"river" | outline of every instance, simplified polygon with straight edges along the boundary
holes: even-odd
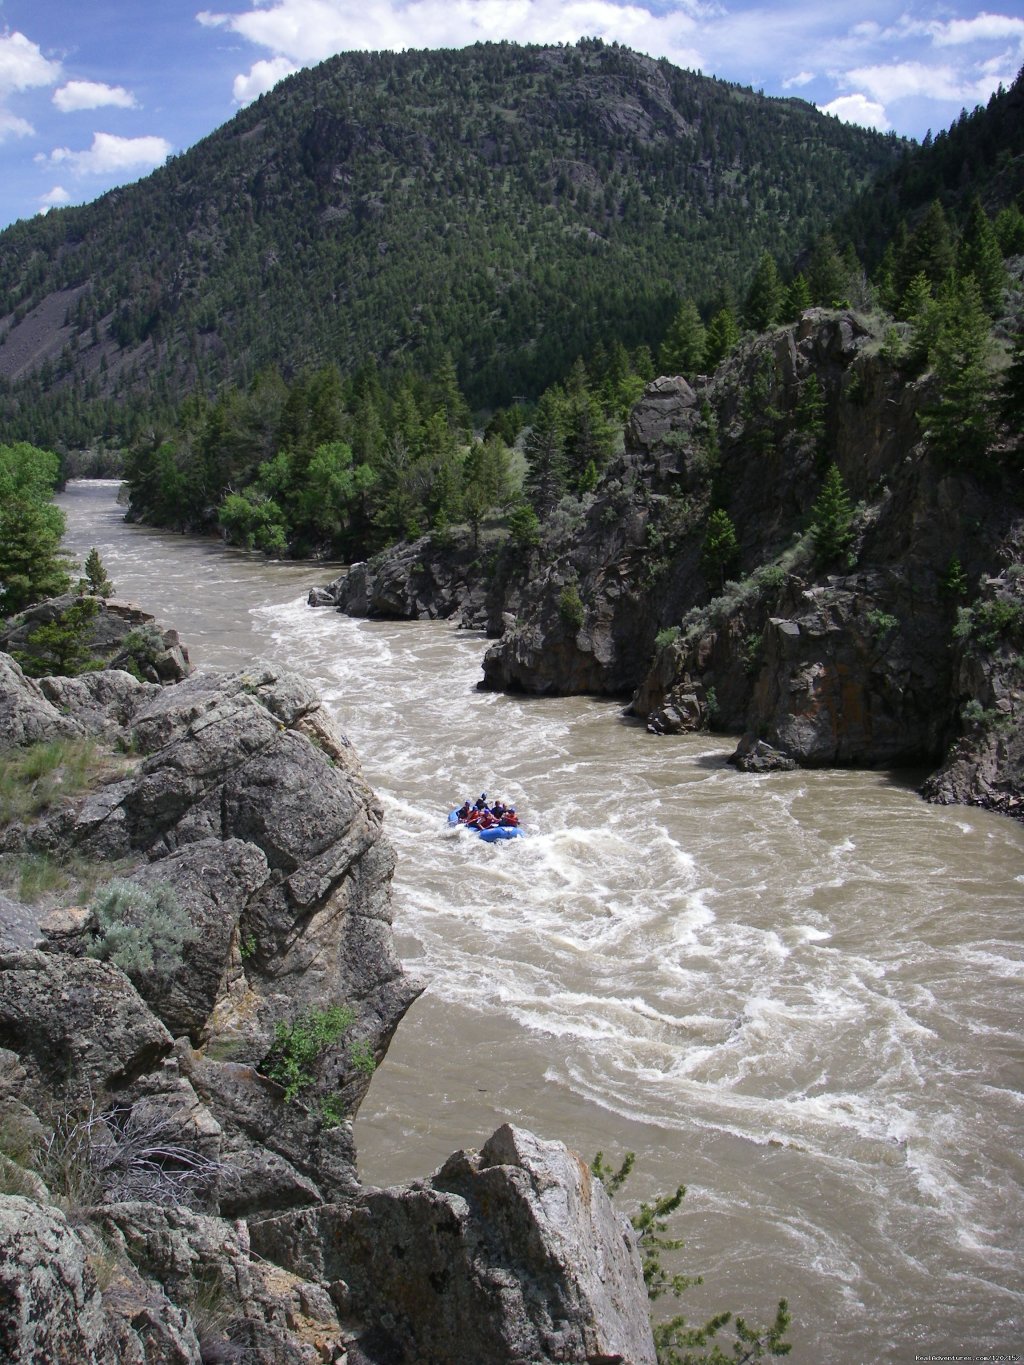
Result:
[[[915,775],[842,771],[743,776],[723,763],[733,744],[722,737],[657,738],[622,720],[617,702],[513,697],[475,691],[485,640],[442,623],[363,622],[305,605],[308,586],[331,576],[322,566],[270,563],[208,542],[124,524],[112,483],[74,482],[58,500],[68,515],[67,547],[80,558],[95,544],[118,590],[178,629],[196,665],[233,669],[259,656],[295,668],[319,688],[385,804],[387,830],[399,853],[394,896],[397,945],[409,970],[429,984],[399,1029],[355,1125],[364,1180],[389,1184],[427,1173],[459,1146],[477,1146],[506,1119],[611,1161],[634,1149],[638,1168],[618,1199],[627,1205],[685,1182],[690,1190],[672,1229],[687,1240],[677,1268],[706,1275],[679,1305],[694,1321],[721,1307],[768,1319],[780,1294],[791,1300],[796,1365],[845,1365],[1024,1349],[1022,1153],[1024,826],[974,809],[929,807],[914,794]],[[531,838],[493,846],[441,833],[445,811],[484,789],[517,805]]]

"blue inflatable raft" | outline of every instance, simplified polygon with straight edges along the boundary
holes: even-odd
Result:
[[[489,828],[479,828],[474,825],[459,822],[457,809],[451,811],[447,818],[447,825],[455,831],[464,829],[468,833],[472,833],[482,840],[489,843],[526,836],[521,827],[496,825]]]

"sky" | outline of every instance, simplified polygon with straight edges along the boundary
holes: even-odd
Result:
[[[218,127],[286,75],[341,51],[457,47],[478,41],[569,42],[592,35],[773,95],[797,96],[846,121],[918,139],[949,126],[962,110],[985,102],[999,84],[1010,85],[1024,64],[1024,11],[1016,0],[989,11],[958,0],[816,0],[812,3],[741,0],[208,0],[209,9],[181,0],[0,0],[0,227],[55,207],[86,202],[115,186],[137,180]]]

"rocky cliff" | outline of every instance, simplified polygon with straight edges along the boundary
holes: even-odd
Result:
[[[747,735],[736,759],[808,765],[944,765],[926,789],[931,800],[969,800],[1016,812],[1024,790],[1019,740],[1024,689],[1024,507],[1019,470],[942,462],[922,443],[918,415],[930,397],[929,379],[907,375],[871,320],[853,313],[810,310],[796,324],[748,341],[713,375],[693,382],[666,376],[651,383],[627,422],[624,450],[591,496],[560,509],[541,544],[526,555],[496,555],[487,600],[487,629],[497,640],[485,655],[483,687],[544,693],[586,692],[631,697],[629,710],[660,734],[709,726]],[[837,466],[851,504],[849,541],[840,555],[821,556],[809,529],[828,468]],[[716,555],[708,546],[712,515],[727,515],[736,543]],[[396,559],[374,570],[397,597]],[[339,589],[336,598],[358,614],[359,603]]]
[[[141,1362],[385,1362],[654,1361],[636,1238],[576,1156],[508,1126],[476,1153],[459,1152],[429,1179],[401,1189],[361,1188],[350,1125],[394,1030],[422,987],[407,977],[393,951],[389,887],[395,857],[354,753],[304,681],[262,664],[226,677],[199,673],[165,687],[114,670],[34,682],[0,653],[0,712],[5,740],[0,859],[9,884],[31,868],[53,874],[36,903],[0,896],[0,1354],[13,1361]]]

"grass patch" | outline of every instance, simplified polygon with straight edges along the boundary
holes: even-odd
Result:
[[[59,894],[64,902],[89,903],[98,887],[125,870],[121,864],[92,862],[76,854],[61,858],[42,851],[0,855],[0,887],[13,893],[17,899],[30,905]]]
[[[0,825],[33,818],[62,798],[80,794],[89,787],[108,762],[106,755],[92,739],[57,739],[7,751],[0,758]]]

